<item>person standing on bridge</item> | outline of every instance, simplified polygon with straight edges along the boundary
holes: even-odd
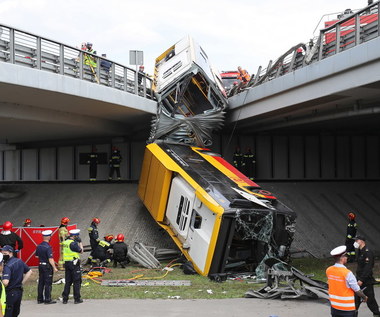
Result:
[[[345,267],[348,257],[346,253],[346,246],[340,246],[333,249],[330,253],[334,258],[335,262],[335,265],[328,267],[326,273],[328,280],[328,290],[331,306],[331,317],[354,317],[356,312],[355,303],[355,294],[364,301],[366,301],[367,297],[361,290],[353,273]]]
[[[112,147],[112,152],[111,157],[109,161],[109,165],[110,169],[109,174],[109,180],[111,180],[113,179],[113,175],[116,171],[117,179],[117,180],[121,180],[120,168],[121,160],[122,162],[122,157],[120,153],[120,150],[116,147]]]
[[[53,277],[53,273],[59,270],[56,268],[52,249],[49,243],[52,234],[52,230],[42,230],[43,241],[38,245],[36,249],[35,255],[39,260],[38,272],[39,271],[37,304],[55,304],[57,301],[52,300],[51,296]]]
[[[98,159],[97,148],[94,146],[92,147],[92,151],[89,155],[87,163],[89,164],[89,171],[90,181],[96,181],[97,175],[97,169]]]
[[[358,284],[368,298],[367,303],[368,308],[370,309],[374,317],[380,317],[379,307],[377,302],[375,298],[374,288],[374,284],[376,281],[373,276],[374,258],[374,253],[370,250],[366,244],[366,238],[362,236],[356,236],[355,239],[354,247],[358,249],[357,260],[357,264],[356,277],[358,281]],[[360,306],[361,302],[360,298],[356,297],[355,299],[356,309],[358,310]]]
[[[238,79],[243,85],[247,85],[250,80],[250,76],[249,73],[240,66],[238,68],[239,75],[238,73]]]
[[[349,222],[347,226],[346,239],[345,244],[347,248],[347,253],[349,257],[347,262],[354,262],[355,260],[355,251],[354,244],[357,231],[357,224],[355,219],[356,217],[355,213],[351,212],[348,215]]]

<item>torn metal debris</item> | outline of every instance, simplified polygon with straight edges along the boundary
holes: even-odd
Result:
[[[189,280],[103,280],[101,284],[103,286],[117,287],[134,286],[191,286],[191,281]]]

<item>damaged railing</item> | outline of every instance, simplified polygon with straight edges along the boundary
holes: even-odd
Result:
[[[14,64],[58,74],[78,79],[113,88],[144,97],[152,99],[153,95],[151,89],[152,80],[145,74],[107,59],[80,49],[38,36],[31,33],[15,29],[6,25],[0,24],[0,61]]]
[[[236,94],[247,88],[253,87],[274,79],[321,60],[342,52],[380,36],[379,12],[380,0],[370,5],[354,13],[350,10],[346,10],[343,14],[338,15],[337,19],[324,23],[327,27],[320,30],[319,36],[310,40],[309,43],[300,43],[294,46],[282,55],[274,62],[270,61],[266,68],[259,67],[256,74],[252,76],[250,82],[246,85],[241,83],[230,90],[229,96]]]

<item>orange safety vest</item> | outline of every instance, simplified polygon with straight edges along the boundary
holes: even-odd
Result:
[[[346,311],[350,311],[355,310],[355,300],[354,291],[346,285],[346,277],[351,271],[344,267],[330,266],[326,271],[329,286],[328,290],[330,301],[332,307],[338,310]]]
[[[246,83],[250,80],[250,76],[246,70],[241,70],[243,71],[239,72],[238,79],[243,82]]]

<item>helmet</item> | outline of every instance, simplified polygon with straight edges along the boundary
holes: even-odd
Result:
[[[63,217],[61,220],[61,224],[66,225],[70,222],[70,219],[67,217]]]
[[[117,241],[124,241],[124,237],[125,238],[123,234],[118,234],[116,238]]]
[[[349,212],[351,213],[348,213],[348,217],[350,220],[354,220],[356,217],[356,216],[353,212]]]
[[[32,224],[30,223],[32,223],[31,219],[27,218],[26,220],[25,218],[24,225]]]
[[[86,46],[88,47],[92,47],[93,44],[91,42],[87,42]]]
[[[108,235],[103,238],[108,242],[111,242],[114,238],[114,236],[112,235]]]
[[[99,224],[100,223],[100,219],[96,217],[95,216],[92,220],[93,223]]]
[[[13,225],[10,221],[5,221],[7,222],[4,222],[3,226],[3,230],[6,230],[7,231],[12,229]]]

